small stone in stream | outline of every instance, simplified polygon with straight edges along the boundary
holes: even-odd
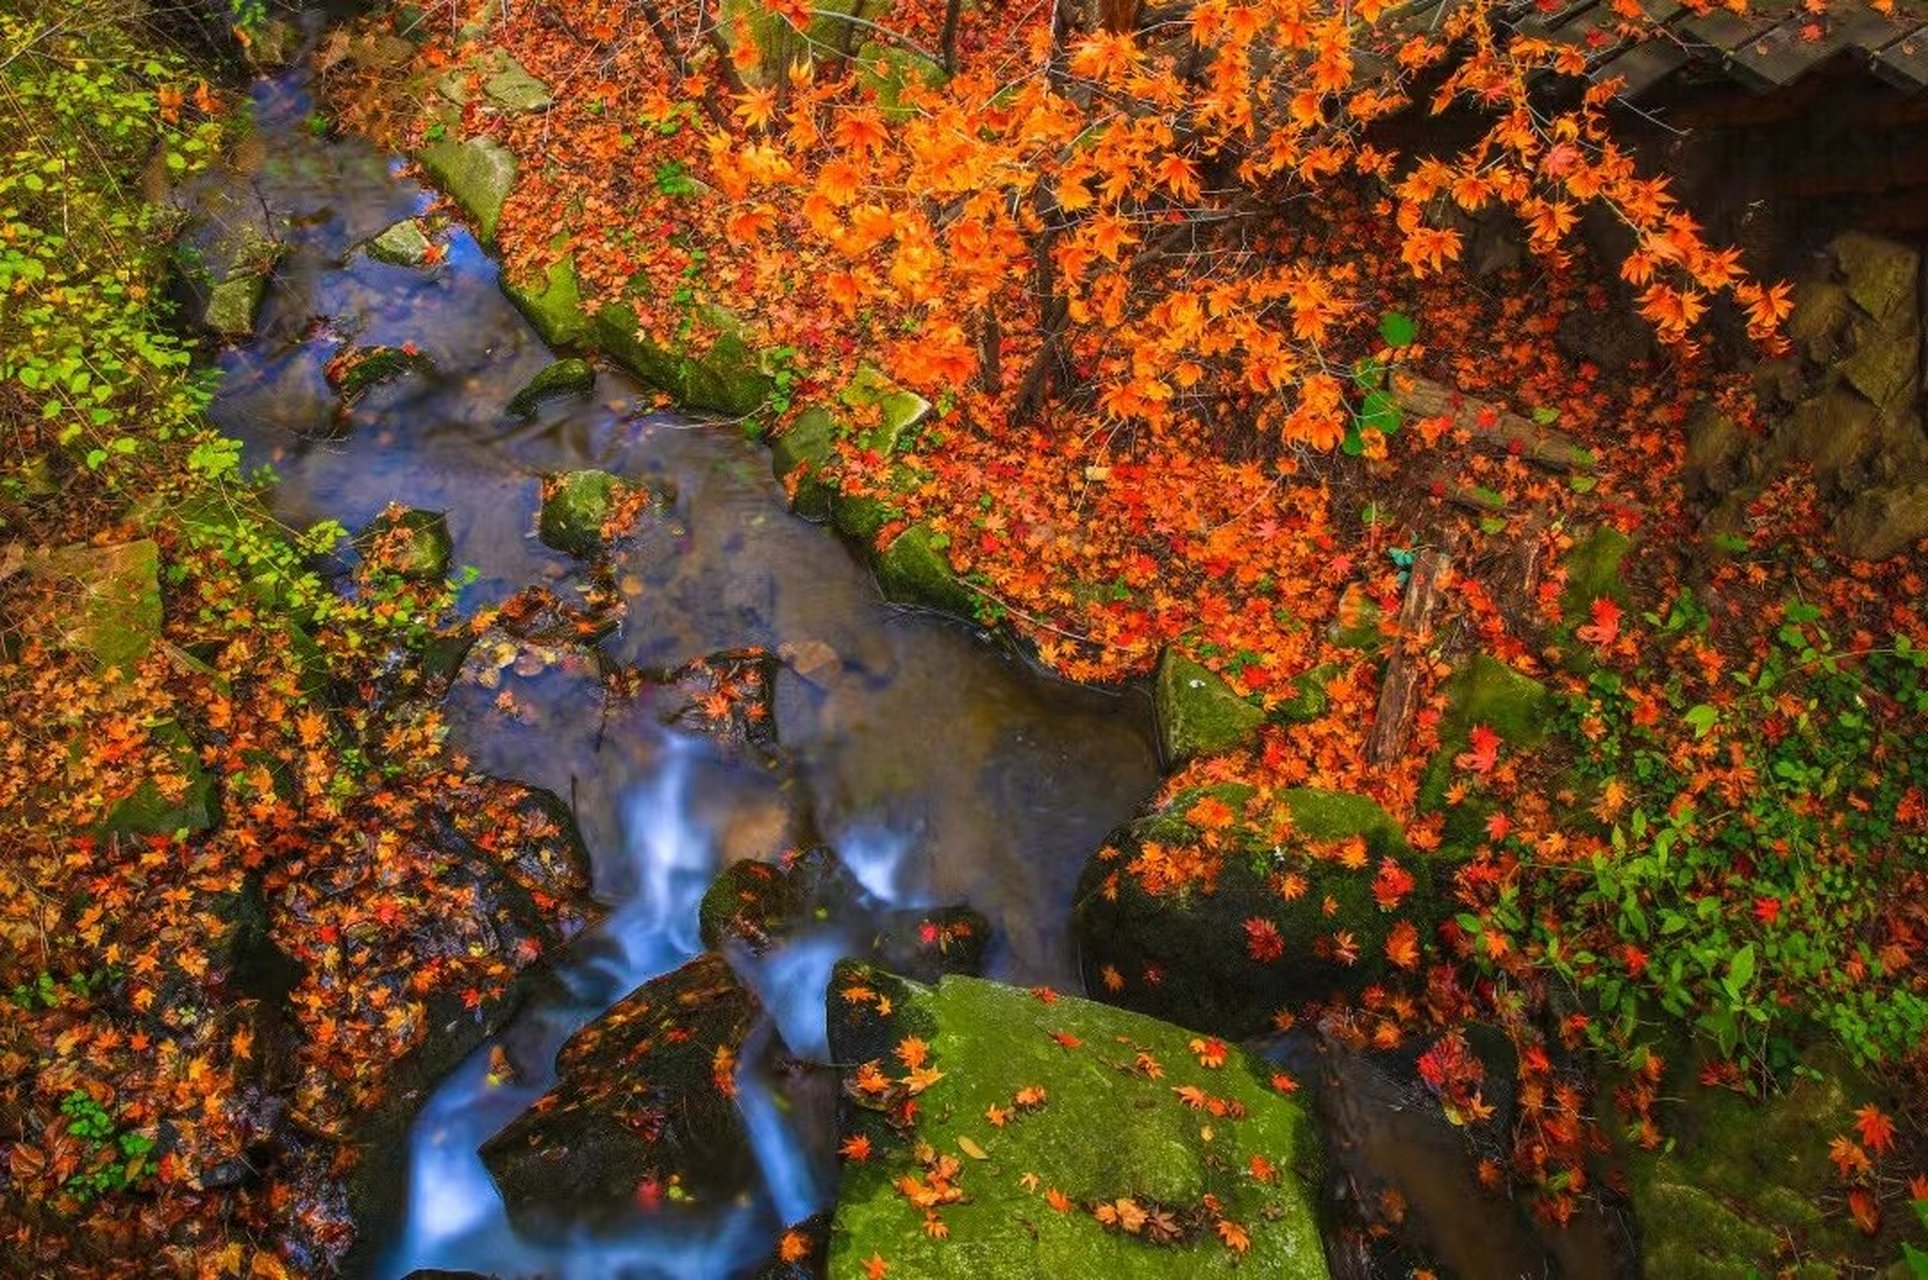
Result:
[[[778,657],[797,675],[819,687],[824,687],[842,672],[844,664],[836,650],[824,641],[812,638],[797,642],[784,642],[777,648]]]
[[[752,755],[772,763],[780,756],[773,711],[776,658],[765,649],[753,648],[723,651],[692,660],[659,680],[656,687],[657,715],[664,723],[701,732],[730,756]]]
[[[429,369],[433,364],[413,342],[398,346],[386,345],[354,346],[339,352],[325,364],[324,373],[330,385],[336,388],[346,402],[352,402],[373,387],[393,381],[412,371]]]
[[[511,413],[525,419],[534,417],[540,406],[546,401],[565,398],[587,398],[592,392],[595,379],[594,367],[581,358],[568,358],[551,363],[539,372],[510,399],[508,407]]]
[[[224,338],[245,338],[253,332],[256,311],[265,293],[266,277],[257,275],[238,275],[219,282],[210,290],[202,321],[210,331]]]
[[[639,1209],[685,1201],[719,1203],[752,1189],[758,1170],[735,1098],[737,1054],[761,1013],[757,1002],[718,955],[710,952],[636,989],[608,1012],[572,1036],[557,1058],[557,1086],[482,1148],[481,1156],[500,1190],[510,1220],[523,1230],[591,1229],[625,1220]]]
[[[894,910],[885,916],[873,941],[872,956],[882,967],[919,981],[935,981],[947,974],[979,975],[983,972],[984,956],[992,932],[987,917],[966,905],[939,908]]]
[[[544,480],[538,531],[541,542],[551,548],[582,559],[598,555],[625,532],[647,503],[647,493],[638,485],[633,485],[606,471],[581,469]]]
[[[839,919],[851,910],[862,891],[834,851],[821,845],[803,849],[775,864],[745,859],[732,864],[721,873],[706,892],[699,909],[700,935],[705,946],[717,950],[734,941],[758,955],[796,932]]]
[[[365,247],[369,257],[377,261],[393,265],[410,266],[420,265],[429,256],[432,246],[417,220],[407,219],[390,226],[368,241]]]
[[[453,550],[452,540],[444,513],[409,508],[392,503],[357,536],[356,544],[367,566],[415,581],[437,581],[448,576]]]

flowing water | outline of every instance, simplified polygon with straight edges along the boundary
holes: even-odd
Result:
[[[832,534],[789,515],[764,453],[735,426],[654,414],[645,390],[613,371],[599,374],[594,400],[549,407],[531,424],[506,414],[508,399],[553,356],[497,289],[493,263],[459,227],[445,232],[446,260],[425,269],[383,265],[356,251],[363,241],[429,203],[390,160],[356,139],[319,140],[303,126],[313,107],[300,74],[256,85],[257,132],[229,169],[187,194],[203,245],[216,225],[269,224],[289,239],[250,342],[224,350],[215,421],[279,474],[278,512],[293,525],[332,518],[355,530],[392,502],[447,512],[457,562],[479,571],[461,596],[470,611],[542,582],[567,599],[582,570],[533,538],[541,474],[593,465],[664,485],[676,495],[671,515],[617,557],[613,576],[629,605],[622,630],[604,644],[606,664],[663,668],[716,650],[755,645],[813,656],[778,678],[776,720],[800,787],[721,757],[706,741],[664,729],[648,708],[610,704],[595,673],[565,664],[513,676],[515,709],[504,712],[492,690],[459,685],[447,704],[453,742],[483,770],[548,788],[571,803],[592,855],[594,891],[607,913],[575,943],[560,973],[568,996],[526,1009],[499,1042],[517,1070],[508,1082],[493,1081],[486,1049],[443,1080],[415,1117],[376,1274],[393,1278],[419,1268],[471,1269],[501,1276],[718,1277],[741,1273],[768,1253],[783,1226],[829,1206],[836,1176],[822,1075],[772,1069],[772,1036],[803,1060],[825,1056],[822,998],[830,966],[852,942],[834,934],[807,935],[760,957],[730,956],[772,1017],[741,1056],[740,1105],[763,1174],[761,1191],[706,1216],[638,1214],[616,1227],[535,1239],[512,1228],[476,1148],[554,1084],[554,1055],[570,1034],[642,983],[698,953],[696,902],[730,859],[767,851],[801,793],[811,821],[881,905],[970,904],[993,923],[990,977],[1079,988],[1066,927],[1073,883],[1086,856],[1154,791],[1159,775],[1144,692],[1083,690],[1044,677],[958,623],[882,603],[866,570]],[[372,390],[343,415],[322,368],[345,345],[415,343],[434,368]],[[1555,1274],[1558,1268],[1522,1234],[1489,1213],[1456,1268],[1463,1275]],[[1451,1217],[1483,1214],[1453,1159],[1419,1154]]]

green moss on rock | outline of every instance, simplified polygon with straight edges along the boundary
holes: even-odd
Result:
[[[1530,750],[1545,739],[1549,716],[1553,708],[1552,697],[1545,685],[1487,654],[1477,654],[1447,681],[1447,708],[1441,730],[1442,743],[1452,752],[1464,751],[1470,730],[1475,724],[1490,727],[1511,747]]]
[[[1161,658],[1154,682],[1154,709],[1164,758],[1174,764],[1199,756],[1232,749],[1252,735],[1265,718],[1263,710],[1242,699],[1219,675],[1168,647]]]
[[[109,812],[102,826],[105,834],[125,836],[171,835],[178,831],[198,832],[213,828],[218,817],[214,778],[202,765],[192,740],[178,724],[169,720],[153,729],[151,737],[165,748],[173,771],[185,780],[185,786],[171,796],[154,779],[144,779],[130,795],[115,805]]]
[[[391,225],[366,243],[365,250],[369,257],[379,262],[403,266],[416,266],[426,260],[431,248],[431,243],[416,219],[406,219]]]
[[[1834,528],[1835,537],[1844,552],[1858,558],[1878,560],[1907,549],[1928,535],[1928,481],[1913,484],[1889,486],[1871,489],[1859,495],[1837,518]]]
[[[447,577],[451,562],[453,545],[445,514],[438,512],[393,506],[370,523],[357,537],[357,547],[374,567],[414,580],[434,581]]]
[[[985,1278],[1169,1278],[1244,1275],[1319,1280],[1327,1275],[1314,1192],[1324,1169],[1322,1145],[1306,1105],[1269,1087],[1270,1069],[1237,1048],[1228,1048],[1222,1067],[1205,1067],[1190,1046],[1190,1031],[1073,997],[1043,1003],[1024,990],[966,977],[948,977],[929,988],[848,961],[839,966],[828,993],[832,1057],[851,1066],[874,1060],[890,1075],[904,1074],[894,1049],[908,1035],[926,1040],[929,1066],[943,1075],[920,1094],[912,1132],[899,1135],[881,1112],[853,1102],[844,1108],[845,1136],[868,1138],[873,1156],[844,1166],[830,1249],[830,1276],[859,1277],[872,1254],[888,1260],[893,1274]],[[927,1179],[939,1159],[956,1162],[948,1180],[963,1197],[934,1211],[948,1233],[940,1240],[925,1230],[925,1215],[900,1193],[898,1178]],[[1107,1228],[1093,1210],[1127,1206],[1162,1215],[1156,1230]],[[1221,1218],[1250,1236],[1246,1253],[1229,1248],[1217,1230]],[[1042,1090],[1042,1103],[1017,1108],[1015,1096],[1028,1087]],[[1180,1089],[1195,1090],[1225,1114],[1188,1104]],[[1251,1176],[1255,1156],[1277,1169],[1270,1182]],[[891,1012],[846,992],[885,994]],[[992,1106],[1013,1112],[1001,1127],[985,1118]],[[1060,1213],[1045,1198],[1053,1190],[1069,1202]]]
[[[545,341],[552,345],[569,346],[584,342],[590,336],[591,324],[582,302],[578,275],[573,255],[565,254],[547,268],[538,281],[515,280],[506,272],[500,276],[502,290]]]
[[[793,509],[805,518],[820,522],[830,518],[835,500],[834,490],[821,478],[826,465],[834,455],[837,426],[835,418],[823,408],[812,408],[802,414],[771,442],[772,470],[789,489]]]
[[[579,358],[570,358],[553,362],[540,371],[511,398],[508,407],[512,414],[525,418],[533,417],[541,405],[550,400],[568,398],[587,398],[593,390],[595,378],[594,366]]]
[[[1302,673],[1294,679],[1295,696],[1280,703],[1271,710],[1273,718],[1288,723],[1309,723],[1324,717],[1330,706],[1330,697],[1325,686],[1340,672],[1336,664],[1323,664]]]
[[[942,548],[939,537],[925,524],[913,524],[895,537],[877,553],[875,565],[878,580],[886,598],[892,601],[922,605],[966,618],[974,616],[975,596],[957,576]]]
[[[1878,322],[1886,322],[1905,316],[1914,309],[1920,265],[1919,253],[1908,245],[1858,231],[1849,231],[1838,237],[1830,247],[1846,284],[1847,293],[1859,307]]]
[[[213,286],[209,293],[202,320],[210,331],[224,338],[244,338],[253,332],[256,313],[266,289],[265,275],[244,274],[230,277]]]
[[[1236,840],[1200,874],[1172,883],[1157,861],[1140,865],[1151,847],[1196,846],[1199,836],[1186,816],[1203,796],[1212,796],[1242,818],[1245,797],[1220,787],[1180,794],[1166,809],[1122,828],[1086,865],[1077,888],[1074,917],[1087,988],[1134,1009],[1215,1033],[1243,1037],[1269,1030],[1275,1013],[1385,979],[1393,970],[1384,946],[1401,921],[1410,922],[1423,945],[1438,917],[1430,886],[1392,816],[1365,797],[1309,788],[1289,790],[1279,798],[1300,838],[1276,846],[1253,837]],[[1374,881],[1389,860],[1415,883],[1393,912],[1382,908],[1374,894]],[[1309,847],[1309,843],[1363,839],[1366,856],[1355,869]]]
[[[538,537],[547,546],[573,556],[586,557],[598,554],[605,546],[604,530],[628,488],[623,481],[609,472],[598,470],[581,470],[563,474],[546,485],[538,525]]]
[[[516,157],[493,139],[478,137],[460,141],[444,140],[425,146],[418,158],[424,170],[474,222],[476,237],[483,245],[492,247],[502,208],[515,183],[517,168]]]
[[[710,318],[723,328],[704,354],[669,351],[643,335],[636,311],[630,303],[613,303],[603,306],[594,318],[590,336],[599,348],[630,369],[645,382],[671,396],[684,409],[710,411],[741,417],[758,410],[767,400],[774,382],[762,369],[754,351],[733,331],[728,316],[714,312]]]
[[[1572,547],[1566,559],[1567,584],[1562,597],[1562,610],[1569,620],[1576,618],[1584,620],[1589,606],[1596,598],[1608,597],[1623,605],[1628,600],[1621,567],[1633,543],[1626,535],[1608,526],[1598,526]]]
[[[147,653],[161,633],[163,614],[159,580],[160,559],[158,545],[149,538],[112,546],[69,546],[29,558],[25,567],[30,574],[73,582],[78,591],[66,613],[58,642],[67,649],[85,654],[102,667],[128,673]]]

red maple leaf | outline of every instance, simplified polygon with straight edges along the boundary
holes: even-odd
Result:
[[[1579,627],[1576,632],[1578,638],[1602,649],[1613,642],[1618,636],[1622,613],[1618,605],[1609,597],[1601,596],[1593,600],[1589,607],[1590,624]]]

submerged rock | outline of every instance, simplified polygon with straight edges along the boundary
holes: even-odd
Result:
[[[517,164],[515,157],[502,145],[489,138],[479,137],[462,141],[446,140],[430,144],[417,156],[424,170],[475,223],[476,239],[486,246],[492,246],[501,211],[516,180]]]
[[[571,358],[553,362],[540,371],[510,399],[508,409],[512,414],[525,418],[533,417],[543,402],[564,398],[587,398],[594,388],[595,368],[583,359]]]
[[[867,965],[839,964],[828,994],[832,1056],[845,1067],[843,1170],[830,1245],[830,1276],[859,1277],[873,1256],[905,1276],[1179,1278],[1244,1275],[1314,1280],[1327,1276],[1314,1193],[1324,1166],[1322,1144],[1303,1103],[1274,1089],[1272,1072],[1239,1048],[1201,1040],[1177,1027],[1080,999],[1051,997],[958,975],[924,987]]]
[[[557,1058],[558,1085],[482,1148],[481,1155],[502,1194],[509,1217],[519,1228],[556,1231],[615,1222],[634,1212],[640,1202],[725,1199],[746,1190],[756,1177],[756,1165],[735,1099],[736,1054],[759,1016],[759,1004],[719,956],[712,952],[643,985],[568,1041]]]
[[[902,909],[885,914],[872,940],[872,955],[878,964],[893,972],[921,981],[935,981],[947,974],[979,975],[983,972],[985,952],[991,939],[992,925],[983,914],[967,906]]]
[[[1414,967],[1436,921],[1427,874],[1407,848],[1396,820],[1362,796],[1304,788],[1282,793],[1297,837],[1283,844],[1237,842],[1210,852],[1186,813],[1209,801],[1238,814],[1251,791],[1229,784],[1182,794],[1166,810],[1123,827],[1088,863],[1079,882],[1074,916],[1087,989],[1117,1003],[1202,1030],[1242,1037],[1269,1030],[1277,1013],[1383,980],[1397,969]],[[1396,930],[1411,950],[1388,955]],[[1381,906],[1381,894],[1398,901],[1396,911]]]
[[[1223,679],[1198,663],[1168,647],[1160,661],[1154,684],[1154,707],[1162,751],[1166,761],[1175,764],[1200,756],[1228,750],[1246,740],[1265,719],[1264,711],[1241,698]]]
[[[163,622],[159,547],[151,538],[109,546],[73,545],[27,556],[22,565],[28,574],[71,586],[75,592],[69,599],[55,640],[61,647],[87,655],[101,667],[129,673],[160,636]]]

